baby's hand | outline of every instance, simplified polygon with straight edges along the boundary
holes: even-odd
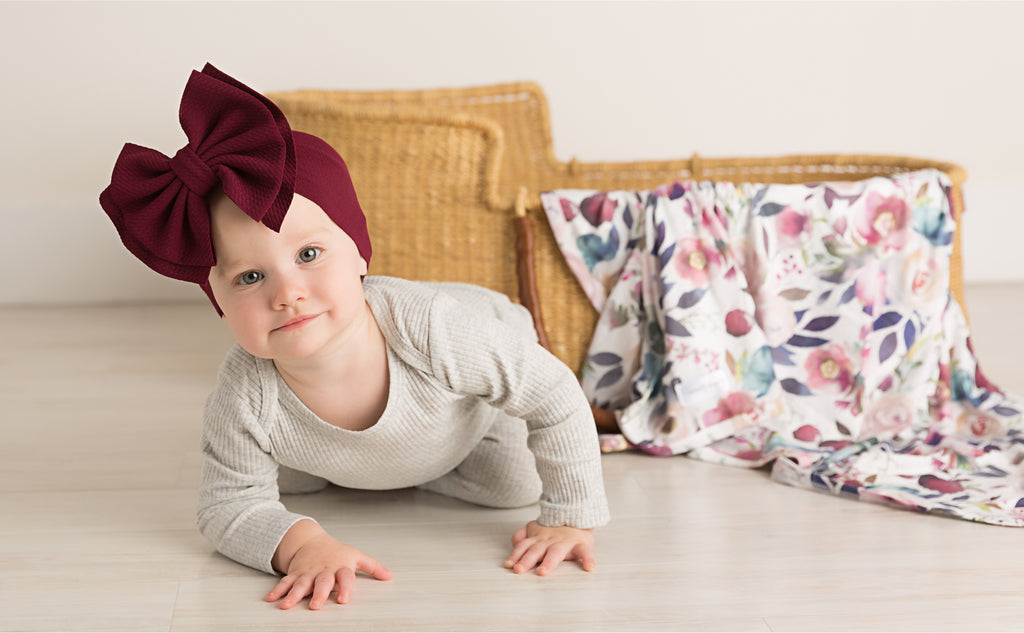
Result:
[[[579,560],[584,570],[589,572],[595,568],[596,563],[593,553],[594,536],[592,529],[580,529],[566,526],[558,527],[544,526],[533,520],[512,536],[513,551],[504,564],[505,568],[511,569],[516,573],[524,573],[540,563],[536,573],[544,576],[552,571],[564,560]]]
[[[332,590],[337,589],[337,603],[343,604],[349,601],[357,572],[364,572],[380,580],[389,580],[393,574],[377,561],[353,547],[343,544],[324,532],[308,540],[295,552],[286,568],[287,573],[266,597],[267,602],[281,600],[280,608],[289,609],[310,594],[309,609],[318,610],[325,604]]]

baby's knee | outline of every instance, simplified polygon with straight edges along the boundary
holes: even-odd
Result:
[[[328,483],[327,480],[304,472],[281,465],[278,471],[278,486],[280,494],[306,494],[320,491],[326,487]]]
[[[532,505],[538,502],[541,496],[542,486],[539,476],[534,471],[515,478],[509,478],[492,490],[488,505],[497,508],[517,508]]]

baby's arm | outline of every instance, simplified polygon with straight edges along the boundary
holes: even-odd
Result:
[[[241,563],[271,574],[280,571],[286,574],[267,598],[273,601],[282,600],[281,606],[287,609],[312,593],[311,608],[321,608],[332,590],[337,589],[339,602],[348,601],[355,573],[363,571],[379,578],[390,577],[390,571],[360,552],[333,539],[311,518],[288,511],[280,501],[278,482],[279,466],[270,453],[272,442],[262,423],[264,417],[260,408],[265,399],[252,358],[233,350],[223,364],[217,387],[208,399],[204,417],[203,442],[204,463],[199,498],[198,519],[200,530],[220,552]]]
[[[343,604],[349,601],[357,572],[364,572],[380,580],[389,580],[393,573],[375,560],[360,551],[333,538],[315,522],[310,520],[301,520],[293,525],[284,536],[277,548],[272,560],[273,567],[285,575],[266,597],[266,601],[273,602],[280,600],[281,609],[289,609],[307,596],[311,595],[309,609],[318,610],[324,605],[332,590],[337,589],[337,603]]]
[[[524,309],[509,303],[498,323],[481,316],[479,311],[462,311],[453,317],[439,300],[432,315],[431,360],[436,375],[444,377],[456,392],[478,395],[513,417],[525,419],[529,432],[528,444],[543,486],[540,516],[514,534],[512,554],[505,560],[505,566],[520,574],[538,565],[537,574],[551,573],[562,560],[579,560],[587,572],[595,567],[593,528],[608,523],[608,510],[603,485],[598,439],[590,406],[572,370],[536,343],[532,321]]]

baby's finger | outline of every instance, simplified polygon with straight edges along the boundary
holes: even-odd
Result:
[[[284,576],[277,584],[266,596],[265,600],[269,602],[273,602],[278,600],[288,592],[295,580],[290,576]]]
[[[350,568],[347,567],[340,570],[334,575],[338,586],[337,601],[340,604],[347,604],[350,599],[355,580],[355,572]]]
[[[596,567],[596,559],[593,553],[593,548],[587,544],[578,544],[573,548],[573,553],[580,562],[583,569],[588,572],[593,571]]]
[[[318,610],[322,608],[334,586],[335,582],[334,575],[328,572],[322,572],[316,576],[309,605],[310,610]]]
[[[510,569],[514,566],[516,562],[520,560],[525,553],[535,542],[531,539],[523,539],[516,543],[515,544],[511,553],[504,563],[504,567]]]
[[[295,581],[287,595],[280,601],[280,608],[286,610],[291,608],[301,601],[304,597],[310,593],[312,586],[312,580],[306,576],[302,576]]]
[[[373,558],[367,556],[360,560],[357,566],[357,570],[370,575],[379,580],[390,580],[393,576],[392,572]]]
[[[547,545],[540,543],[533,543],[513,565],[512,570],[516,573],[523,573],[532,569],[543,557],[548,549]]]
[[[569,554],[572,549],[572,544],[557,543],[550,546],[545,553],[543,561],[537,569],[537,574],[543,576],[553,571]]]

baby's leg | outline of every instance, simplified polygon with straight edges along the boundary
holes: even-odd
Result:
[[[463,462],[451,472],[431,482],[424,484],[420,488],[480,505],[498,508],[515,508],[533,504],[539,500],[541,492],[541,482],[536,470],[534,457],[527,447],[527,429],[524,421],[499,413],[488,432],[477,446]]]

